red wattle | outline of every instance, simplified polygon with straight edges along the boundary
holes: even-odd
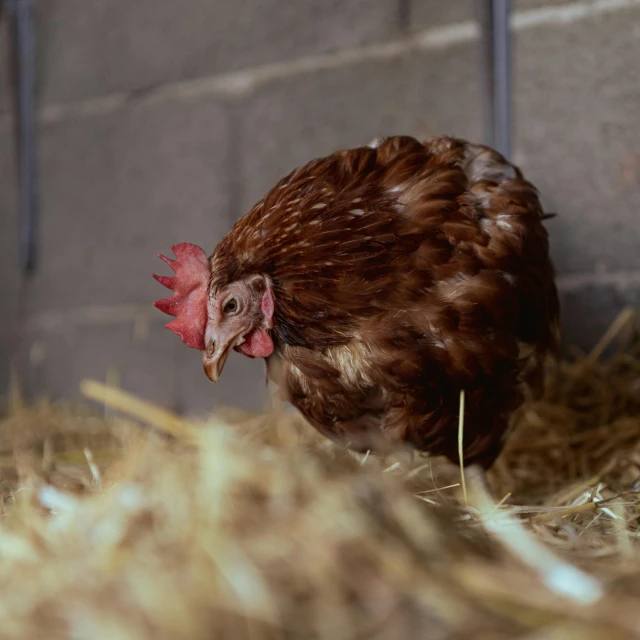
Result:
[[[245,341],[235,349],[246,356],[254,358],[257,357],[268,357],[274,352],[274,345],[272,339],[267,330],[263,329],[255,329],[245,336]]]

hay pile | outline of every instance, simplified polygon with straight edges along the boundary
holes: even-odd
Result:
[[[0,638],[196,639],[201,638],[380,638],[478,639],[509,638],[640,638],[640,509],[640,340],[632,345],[605,362],[589,357],[561,364],[551,375],[544,399],[521,410],[513,436],[490,477],[493,494],[504,501],[487,505],[486,497],[468,505],[462,500],[459,471],[442,461],[399,452],[384,458],[355,456],[316,436],[295,414],[276,408],[258,416],[226,412],[199,425],[92,381],[82,387],[88,397],[105,400],[119,411],[107,419],[89,408],[42,403],[25,407],[17,396],[0,426]]]

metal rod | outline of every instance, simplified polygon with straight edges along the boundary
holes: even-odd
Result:
[[[511,43],[510,18],[511,0],[494,0],[493,20],[494,24],[493,32],[494,38],[494,115],[494,126],[496,142],[496,149],[506,157],[510,158],[512,153],[511,144],[512,113],[511,102]]]
[[[476,4],[478,22],[480,27],[480,52],[481,84],[484,142],[490,146],[494,146],[494,87],[493,64],[493,0],[479,0]]]
[[[509,159],[512,152],[512,92],[511,81],[512,65],[511,60],[512,52],[510,22],[511,0],[483,0],[478,3],[481,32],[484,122],[486,143],[494,148]]]
[[[18,117],[17,121],[20,198],[19,244],[21,267],[26,272],[32,271],[36,263],[36,221],[38,201],[37,186],[37,158],[36,87],[36,54],[33,18],[33,0],[11,0],[9,5],[12,10],[13,20],[17,91],[17,105]]]

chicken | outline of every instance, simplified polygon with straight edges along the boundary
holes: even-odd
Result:
[[[204,369],[211,381],[218,381],[231,348],[249,357],[267,358],[267,375],[279,384],[284,395],[320,433],[360,451],[399,443],[458,462],[458,421],[460,390],[465,390],[464,463],[489,469],[503,446],[512,414],[527,397],[536,397],[541,392],[545,360],[557,351],[559,308],[543,213],[535,187],[524,179],[520,170],[492,149],[451,137],[435,137],[424,142],[398,135],[312,161],[283,178],[224,237],[210,257],[197,246],[185,243],[174,246],[177,262],[160,256],[176,270],[176,277],[153,276],[175,292],[155,305],[178,318],[167,325],[190,347],[201,350]]]

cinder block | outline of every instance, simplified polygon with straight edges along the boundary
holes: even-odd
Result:
[[[187,3],[170,0],[110,0],[106,2],[88,2],[84,0],[49,0],[38,4],[42,102],[63,102],[121,91],[144,89],[163,83],[214,74],[272,62],[288,61],[303,56],[315,55],[384,39],[397,32],[399,23],[397,0],[299,0],[292,2],[277,0],[242,0],[235,2],[213,2],[209,0],[191,0]]]
[[[282,177],[296,167],[314,158],[341,149],[368,143],[375,136],[406,134],[422,137],[437,134],[448,134],[477,139],[481,137],[482,114],[479,108],[479,81],[476,70],[475,47],[471,44],[425,53],[412,53],[394,59],[370,61],[274,82],[246,101],[241,110],[242,122],[241,150],[242,180],[241,215]]]
[[[112,2],[88,2],[84,0],[48,0],[35,3],[39,101],[43,104],[51,102],[67,102],[108,93],[113,90],[108,83],[110,72],[110,55],[107,47],[109,33],[113,26],[114,13],[111,7]],[[126,20],[126,15],[122,14],[119,19]]]
[[[114,325],[85,325],[71,326],[54,331],[45,331],[32,326],[23,337],[20,352],[20,373],[30,397],[48,396],[53,398],[82,399],[78,386],[83,378],[90,378],[106,381],[108,376],[123,389],[172,409],[177,405],[176,379],[177,343],[166,339],[159,323],[151,324],[147,340],[134,340],[134,322]]]
[[[409,8],[409,21],[411,30],[414,31],[432,28],[458,22],[469,20],[475,20],[475,10],[474,5],[478,0],[449,0],[445,2],[441,0],[408,0]]]
[[[135,322],[103,323],[45,326],[34,317],[20,332],[10,332],[17,349],[9,350],[8,341],[0,343],[0,356],[7,356],[7,366],[0,369],[0,379],[3,393],[9,386],[9,361],[15,362],[27,395],[32,398],[46,396],[56,399],[83,399],[78,388],[84,377],[114,382],[123,389],[182,414],[205,415],[217,407],[230,406],[252,409],[263,409],[267,398],[263,361],[252,361],[235,353],[230,356],[221,381],[213,386],[202,371],[200,353],[183,345],[178,337],[164,327],[164,318],[154,318],[145,326]]]
[[[10,56],[9,26],[7,20],[0,20],[0,113],[4,113],[8,111],[12,108],[12,97],[9,62]]]
[[[110,325],[106,324],[88,324],[48,331],[33,326],[22,337],[18,368],[29,396],[80,399],[79,386],[82,379],[91,378],[103,381],[109,379],[125,390],[182,414],[202,416],[219,407],[231,406],[252,409],[263,409],[267,398],[263,360],[248,360],[235,352],[230,356],[220,382],[214,385],[209,382],[202,369],[200,353],[183,345],[179,339],[159,322],[153,322],[148,327],[148,333],[142,337],[133,322]]]
[[[19,268],[18,233],[18,196],[17,175],[15,163],[15,150],[11,132],[0,132],[0,227],[0,399],[9,389],[10,367],[15,356],[16,336],[15,332],[19,321],[24,294],[22,284],[24,277]]]
[[[0,408],[1,410],[3,400],[9,392],[10,384],[10,379],[12,348],[7,339],[3,337],[0,341]]]
[[[159,252],[171,255],[170,245],[184,241],[200,243],[209,251],[229,225],[227,120],[224,108],[211,99],[191,102],[174,101],[120,110],[109,115],[62,122],[43,128],[41,135],[41,263],[29,286],[29,310],[64,309],[100,304],[150,303],[167,292],[150,277],[152,272],[168,272],[155,255]]]
[[[8,321],[15,317],[19,309],[19,295],[23,276],[20,270],[19,259],[19,247],[18,226],[19,222],[18,175],[16,164],[16,150],[12,133],[4,130],[0,135],[0,289],[0,326],[6,326]]]
[[[6,396],[10,388],[11,376],[12,369],[17,360],[18,354],[16,348],[16,344],[18,340],[15,329],[14,323],[6,323],[1,325],[0,334],[0,411],[2,408],[2,401]]]
[[[15,356],[16,336],[15,331],[19,322],[24,293],[22,287],[24,277],[20,270],[18,254],[18,179],[15,163],[15,150],[11,133],[3,130],[0,134],[0,197],[0,399],[5,395],[9,387],[11,365]]]
[[[264,409],[268,401],[265,364],[263,359],[250,359],[235,352],[231,353],[226,363],[220,380],[214,384],[210,382],[203,371],[200,352],[185,346],[167,330],[164,340],[178,343],[178,349],[175,381],[178,400],[178,410],[183,413],[195,415],[205,415],[221,407],[235,407],[258,411]]]
[[[567,345],[574,345],[586,352],[590,351],[604,334],[621,310],[628,305],[640,310],[640,283],[604,284],[592,283],[568,290],[560,291],[564,340]]]
[[[515,48],[515,79],[516,159],[528,176],[540,189],[547,209],[559,213],[558,218],[549,222],[554,259],[560,273],[590,271],[605,268],[610,271],[640,268],[640,227],[637,223],[640,206],[640,129],[637,125],[640,83],[635,71],[640,54],[639,8],[629,8],[573,23],[536,28],[518,33]]]

